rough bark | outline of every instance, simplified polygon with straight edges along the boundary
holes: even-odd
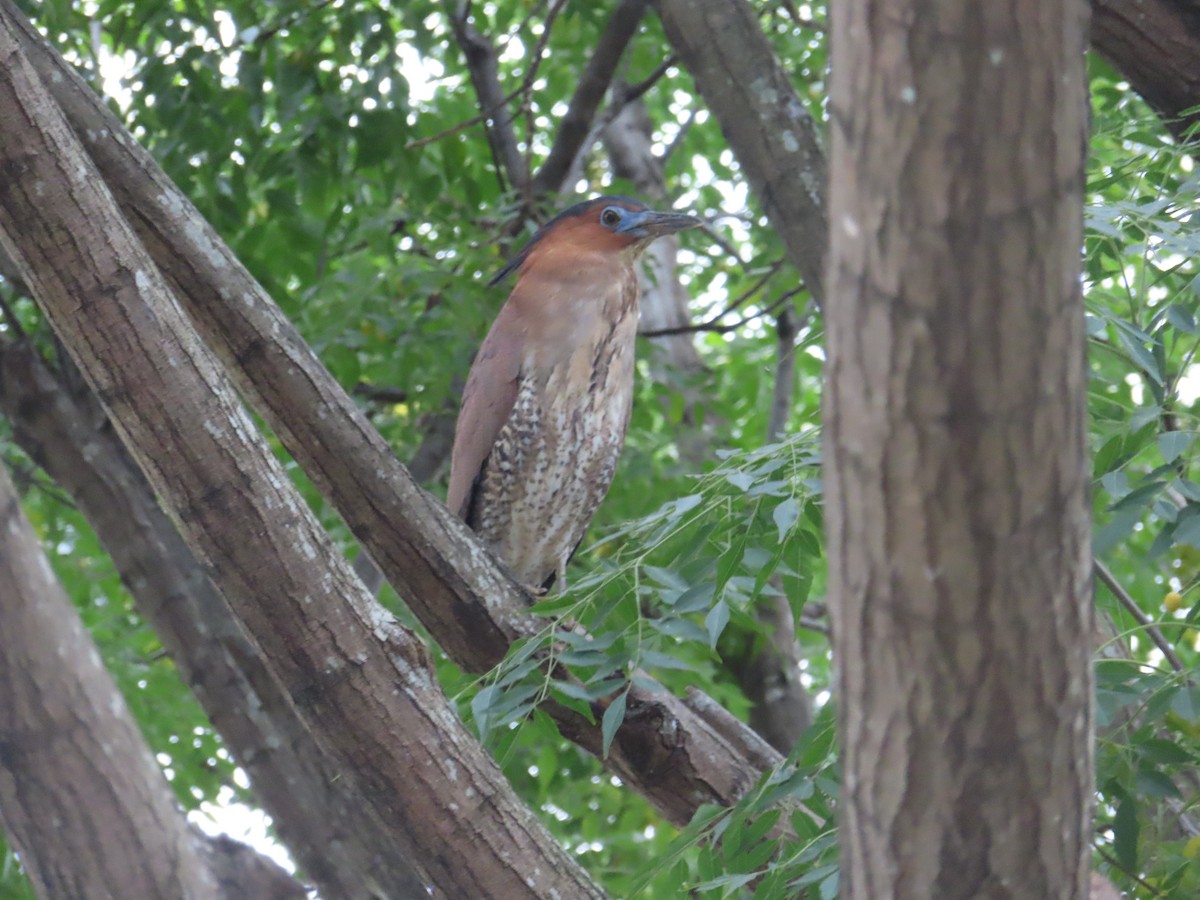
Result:
[[[73,606],[52,574],[51,567],[22,511],[7,472],[0,466],[0,635],[0,816],[37,893],[47,898],[173,897],[205,900],[218,895],[216,879],[206,863],[201,841],[189,827],[163,775]]]
[[[30,343],[0,343],[0,411],[11,421],[15,441],[71,496],[114,562],[141,615],[151,625],[232,754],[248,774],[256,797],[273,819],[278,833],[307,877],[328,897],[417,896],[424,884],[398,854],[373,816],[357,802],[332,759],[315,743],[286,690],[270,672],[220,594],[156,502],[151,488],[90,398],[77,396],[46,367]]]
[[[216,584],[298,706],[315,738],[333,751],[360,803],[375,814],[397,847],[434,886],[452,896],[601,896],[584,873],[515,796],[496,765],[466,732],[433,678],[431,663],[420,639],[394,622],[366,593],[300,498],[191,326],[43,85],[21,53],[13,20],[6,7],[0,14],[0,172],[0,238],[61,340],[106,406],[125,442],[191,545],[205,557]]]
[[[218,896],[230,900],[308,900],[310,894],[306,887],[294,879],[276,863],[249,846],[224,835],[217,835],[211,838],[203,837],[203,846],[211,870],[218,883]],[[345,896],[370,897],[367,892]]]
[[[869,0],[853,0],[833,7],[831,255],[825,448],[829,564],[843,749],[841,889],[846,898],[1086,898],[1092,789],[1091,600],[1083,307],[1079,291],[1083,176],[1086,145],[1085,3],[1081,0],[1001,0],[971,5],[898,0],[883,7]]]
[[[1200,68],[1200,2],[1192,0],[1092,0],[1093,15],[1091,29],[1092,45],[1126,77],[1131,85],[1163,119],[1166,126],[1176,138],[1183,139],[1189,129],[1200,121]]]
[[[529,599],[448,509],[419,488],[342,388],[332,379],[286,318],[186,199],[75,74],[25,23],[25,46],[88,148],[126,214],[194,317],[206,340],[227,363],[242,390],[374,558],[393,586],[451,658],[470,672],[482,672],[497,664],[514,638],[538,633],[545,623],[523,614]],[[644,676],[629,690],[626,721],[615,737],[605,764],[675,823],[686,823],[701,803],[733,804],[780,757],[743,724],[708,715],[709,705],[684,702]],[[593,721],[556,703],[544,705],[566,737],[601,757],[600,707]]]
[[[746,0],[658,0],[658,11],[667,36],[693,78],[710,111],[717,118],[747,180],[812,295],[820,303],[824,295],[824,251],[827,235],[824,201],[826,166],[817,130],[761,28],[755,11]]]

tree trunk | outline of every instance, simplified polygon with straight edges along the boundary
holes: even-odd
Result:
[[[39,895],[48,898],[170,897],[203,900],[217,896],[217,883],[201,851],[202,841],[189,827],[119,691],[102,662],[77,613],[53,575],[50,565],[21,509],[7,472],[0,466],[0,663],[0,811],[3,823]]]
[[[830,574],[844,767],[842,799],[842,891],[846,898],[1084,898],[1087,894],[1092,781],[1091,604],[1083,310],[1080,294],[1083,173],[1086,147],[1085,4],[1082,0],[994,0],[985,4],[851,0],[833,7],[831,267],[825,448]]]

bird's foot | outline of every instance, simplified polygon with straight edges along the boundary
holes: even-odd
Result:
[[[524,590],[534,598],[535,602],[545,597],[549,594],[549,588],[542,586],[538,586],[532,585],[523,581],[519,581]]]

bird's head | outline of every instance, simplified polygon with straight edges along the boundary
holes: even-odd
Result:
[[[490,283],[497,284],[512,272],[552,261],[559,266],[574,256],[582,258],[610,258],[614,261],[633,260],[656,238],[699,226],[704,221],[694,216],[673,212],[659,212],[650,209],[638,201],[623,197],[606,196],[574,205],[547,222],[513,260],[497,273]]]

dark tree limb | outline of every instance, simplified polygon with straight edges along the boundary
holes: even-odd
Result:
[[[824,262],[827,228],[824,204],[826,164],[817,129],[761,28],[755,10],[744,0],[658,0],[657,6],[666,34],[718,122],[750,185],[813,297],[820,303],[823,297]]]
[[[256,900],[306,900],[310,895],[309,891],[276,863],[249,846],[222,834],[211,837],[200,835],[203,849],[218,885],[218,896],[232,900],[242,900],[252,897]],[[343,896],[367,896],[366,894]]]
[[[534,194],[559,192],[564,180],[589,133],[592,123],[617,70],[618,65],[651,0],[621,0],[587,62],[549,153],[533,180]]]
[[[1167,129],[1178,139],[1196,141],[1195,135],[1188,139],[1188,131],[1200,121],[1200,2],[1191,0],[1092,0],[1091,42],[1093,46],[1127,78],[1130,84],[1162,118]]]
[[[811,699],[801,680],[800,664],[805,655],[796,635],[796,623],[789,598],[781,589],[780,580],[776,577],[771,580],[777,591],[765,593],[755,604],[754,614],[765,635],[737,669],[742,688],[752,702],[750,725],[781,753],[788,753],[812,722]],[[795,384],[795,339],[801,327],[790,304],[782,308],[776,319],[777,353],[771,409],[767,430],[767,442],[777,442],[786,435],[787,421],[791,411]]]
[[[689,336],[660,336],[662,331],[687,325],[690,317],[688,291],[679,281],[677,259],[680,243],[677,235],[653,243],[645,254],[647,278],[642,271],[639,334],[653,338],[654,354],[651,359],[652,371],[660,379],[665,368],[687,376],[702,373],[704,366]],[[611,107],[616,113],[603,129],[602,140],[613,172],[617,177],[632,182],[639,195],[661,202],[667,195],[666,182],[660,160],[653,153],[653,124],[641,98],[624,101],[627,94],[622,84],[614,92],[621,101]],[[688,390],[686,399],[687,415],[697,400],[694,390]],[[695,460],[697,465],[708,452],[705,446]]]
[[[455,8],[449,15],[456,41],[463,53],[479,103],[495,167],[503,189],[506,182],[521,195],[525,195],[529,184],[528,169],[520,151],[513,123],[514,119],[507,107],[509,101],[501,87],[496,49],[488,38],[479,32],[471,22],[471,0],[448,0]]]
[[[800,680],[801,649],[797,641],[789,599],[780,592],[763,596],[755,605],[754,613],[769,638],[743,642],[741,650],[726,657],[729,667],[752,703],[750,726],[780,753],[787,754],[811,719],[809,700]],[[659,241],[647,252],[648,262],[655,276],[644,288],[640,334],[652,337],[658,355],[651,360],[652,371],[667,369],[694,375],[704,370],[690,334],[702,328],[689,325],[688,297],[676,274],[677,241]],[[620,106],[619,113],[604,132],[604,142],[615,174],[632,181],[648,197],[663,197],[667,191],[661,162],[652,152],[653,127],[642,101],[637,100]],[[710,435],[696,425],[697,390],[690,384],[684,387],[684,416],[676,437],[681,457],[694,463],[696,468],[711,455]],[[782,333],[780,369],[788,372],[777,375],[777,392],[782,379],[790,389],[794,372],[794,331],[784,354]],[[782,265],[777,263],[761,278],[759,286],[730,305],[736,307],[769,281]],[[789,390],[782,402],[789,408],[791,395]],[[768,439],[777,440],[773,424]]]
[[[786,306],[778,314],[776,320],[777,358],[767,436],[768,443],[781,440],[786,433],[787,421],[791,411],[795,387],[795,341],[801,327],[792,308]]]

